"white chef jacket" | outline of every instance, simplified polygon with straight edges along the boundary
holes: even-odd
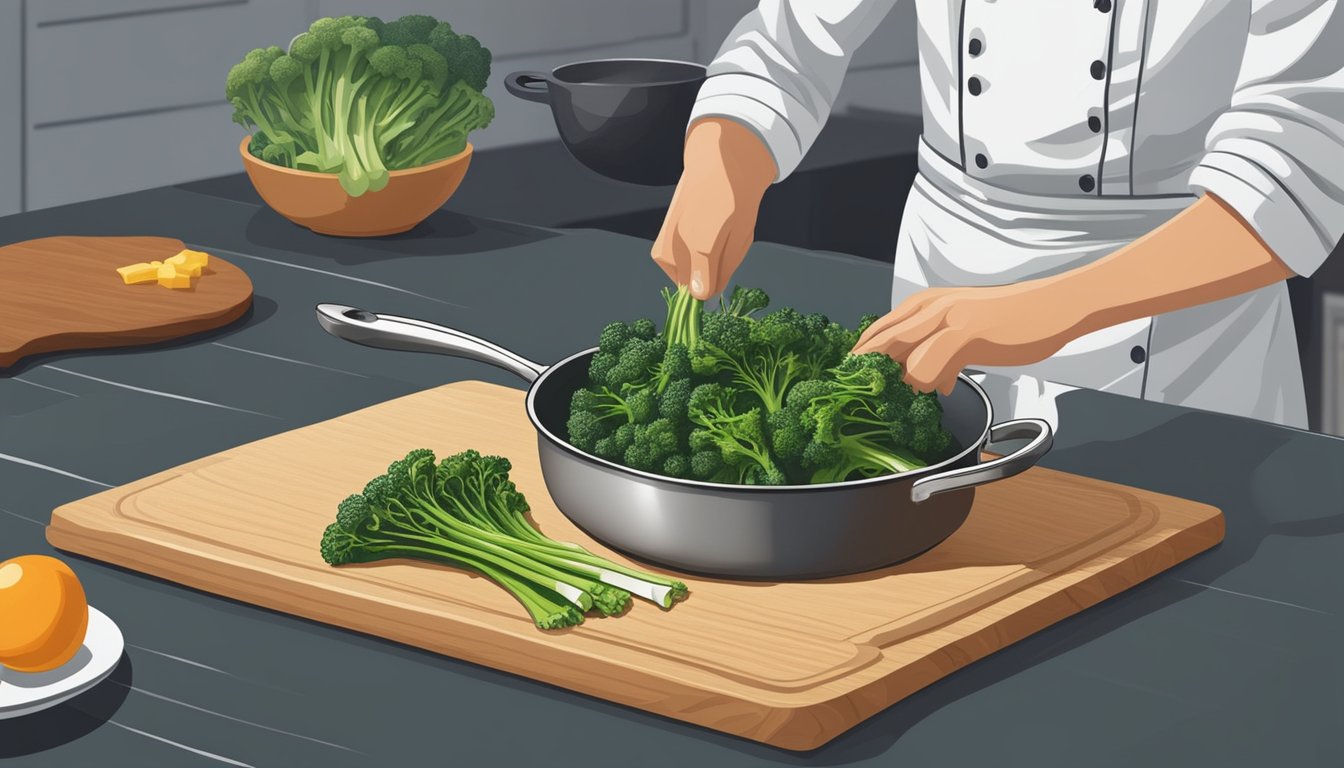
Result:
[[[893,304],[928,285],[991,285],[1050,275],[1094,261],[1157,227],[1208,190],[1230,205],[1296,274],[1311,275],[1344,234],[1344,6],[1337,0],[908,0],[917,4],[923,121],[918,173],[904,211],[895,262]],[[1053,416],[1053,396],[1071,387],[1086,387],[1305,427],[1307,416],[1287,287],[1281,283],[1232,298],[1108,328],[1075,340],[1050,359],[1031,366],[986,369],[983,381],[999,414]],[[713,116],[737,120],[760,135],[784,177],[793,171],[824,125],[852,54],[896,0],[763,0],[733,30],[710,67],[690,120]]]

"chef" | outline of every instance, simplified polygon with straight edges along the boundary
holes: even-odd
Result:
[[[861,336],[856,352],[882,352],[906,363],[908,382],[921,389],[949,392],[963,367],[977,369],[998,411],[1051,418],[1054,395],[1078,386],[1306,428],[1305,399],[1285,279],[1314,272],[1344,234],[1344,4],[1339,0],[916,0],[923,120],[916,177],[905,207],[894,262],[892,310]],[[685,166],[652,255],[672,279],[704,299],[723,291],[748,250],[763,192],[795,169],[827,119],[852,54],[896,0],[764,0],[731,31],[700,91],[685,139]]]

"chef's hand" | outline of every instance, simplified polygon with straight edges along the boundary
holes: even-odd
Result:
[[[652,259],[679,285],[688,285],[694,297],[705,300],[723,291],[752,243],[760,201],[778,173],[772,157],[761,140],[751,130],[732,120],[708,118],[696,122],[688,133],[684,149],[684,169],[659,234],[652,248]]]
[[[911,296],[867,329],[855,345],[854,353],[882,352],[905,364],[905,381],[918,390],[951,393],[958,373],[968,365],[1004,366],[1025,365],[1046,359],[1076,336],[1078,306],[1067,300],[1057,300],[1032,281],[1006,286],[927,289]]]
[[[918,389],[951,392],[957,373],[967,365],[1003,366],[1028,365],[1049,357],[1074,338],[1138,318],[1151,317],[1249,292],[1289,279],[1294,273],[1232,208],[1211,193],[1205,195],[1152,232],[1090,264],[1050,276],[1007,286],[927,289],[912,296],[866,330],[855,347],[855,352],[883,352],[906,365],[906,380]]]

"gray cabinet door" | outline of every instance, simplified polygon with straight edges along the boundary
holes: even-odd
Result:
[[[25,33],[27,93],[27,155],[26,194],[28,208],[43,207],[240,171],[237,147],[244,129],[231,123],[223,92],[227,70],[253,47],[284,43],[308,24],[306,3],[235,0],[209,3],[162,0],[60,0],[28,3]]]

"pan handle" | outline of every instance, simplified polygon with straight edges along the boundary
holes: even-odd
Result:
[[[367,346],[396,350],[435,353],[465,358],[488,363],[509,371],[530,383],[536,380],[547,368],[488,341],[462,332],[423,321],[390,315],[377,314],[342,305],[324,303],[316,306],[317,322],[329,333],[340,338]]]
[[[1053,434],[1049,423],[1038,419],[1019,419],[990,426],[989,443],[1007,440],[1030,438],[1027,444],[1010,454],[968,467],[950,470],[916,480],[911,487],[911,501],[921,502],[938,493],[971,487],[1015,475],[1035,465],[1039,459],[1049,451],[1053,442]]]

